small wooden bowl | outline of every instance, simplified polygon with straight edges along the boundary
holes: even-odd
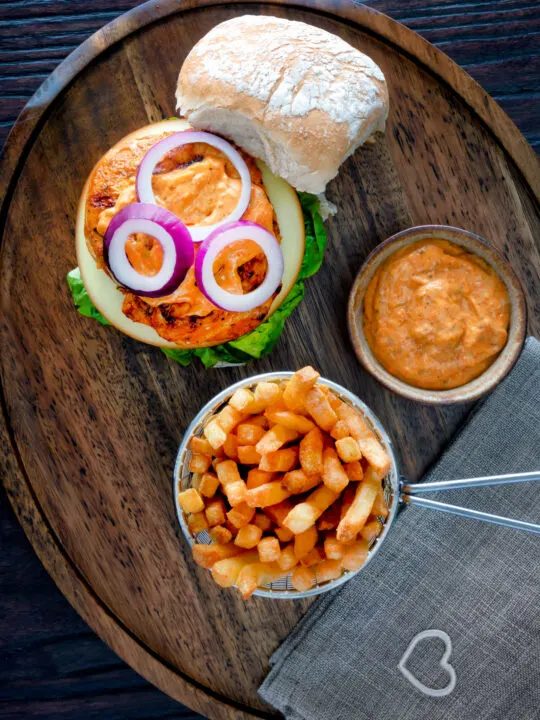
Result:
[[[509,264],[482,238],[470,232],[449,226],[427,225],[415,227],[399,232],[377,246],[367,259],[357,275],[349,297],[347,318],[350,337],[357,357],[366,369],[387,388],[409,399],[429,404],[447,404],[473,401],[490,391],[505,377],[515,363],[522,349],[526,332],[526,306],[520,282]],[[481,257],[495,269],[507,288],[511,308],[508,338],[505,347],[490,367],[475,379],[459,387],[447,390],[436,390],[417,388],[391,375],[376,359],[365,337],[363,327],[363,298],[371,279],[381,264],[397,250],[412,243],[431,238],[446,240],[464,247]]]

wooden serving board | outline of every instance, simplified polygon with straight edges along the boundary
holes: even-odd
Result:
[[[311,364],[364,399],[378,414],[401,452],[402,470],[413,480],[420,476],[450,439],[471,407],[429,408],[401,399],[382,388],[358,365],[346,335],[346,299],[354,277],[366,255],[384,238],[413,224],[436,223],[457,225],[482,235],[503,252],[520,277],[527,297],[530,333],[540,333],[540,174],[534,153],[501,109],[454,63],[415,34],[373,10],[349,2],[227,3],[162,0],[146,3],[104,28],[78,49],[52,74],[23,112],[7,144],[1,165],[2,245],[0,285],[2,348],[1,359],[3,479],[11,502],[38,555],[67,598],[91,626],[126,662],[170,695],[212,718],[268,717],[272,712],[257,696],[257,688],[266,673],[270,655],[306,611],[310,602],[281,602],[258,599],[243,604],[235,592],[218,589],[207,572],[195,566],[176,522],[172,493],[172,468],[182,433],[199,407],[220,389],[250,374]],[[75,313],[64,276],[76,264],[73,234],[78,198],[91,167],[110,146],[133,129],[174,114],[174,89],[178,71],[191,46],[218,22],[247,12],[278,15],[324,27],[370,55],[382,67],[390,87],[391,109],[385,138],[357,152],[343,167],[327,193],[340,210],[328,223],[329,243],[324,269],[307,284],[306,299],[290,320],[277,348],[269,358],[246,367],[206,371],[197,365],[184,369],[153,348],[138,343]]]

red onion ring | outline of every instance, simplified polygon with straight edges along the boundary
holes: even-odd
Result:
[[[112,219],[105,234],[103,247],[104,259],[115,280],[122,286],[136,294],[151,297],[159,297],[168,295],[180,285],[194,260],[194,249],[188,229],[175,215],[165,209],[153,204],[133,203],[120,210]],[[151,236],[159,242],[163,250],[163,263],[158,273],[153,276],[142,275],[135,270],[127,258],[125,246],[128,237],[135,233],[143,233]]]
[[[198,287],[208,300],[221,309],[236,312],[246,312],[261,305],[271,297],[281,283],[284,270],[284,260],[280,246],[275,237],[261,225],[246,221],[238,221],[219,228],[212,233],[201,245],[195,261],[195,275]],[[266,256],[268,264],[268,269],[265,279],[258,288],[246,294],[239,295],[228,292],[219,286],[214,276],[213,268],[214,262],[220,252],[233,242],[248,239],[254,241]]]
[[[242,184],[241,193],[237,204],[232,213],[221,222],[206,226],[190,226],[189,229],[193,242],[200,242],[224,224],[240,220],[249,205],[251,193],[251,178],[249,170],[244,160],[235,148],[225,140],[210,133],[193,131],[182,131],[170,135],[153,146],[142,159],[137,172],[136,181],[136,189],[139,202],[156,204],[155,198],[152,186],[152,176],[155,168],[164,155],[175,148],[198,142],[207,144],[221,151],[233,165],[239,174]]]

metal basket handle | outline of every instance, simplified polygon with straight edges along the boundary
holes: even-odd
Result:
[[[401,481],[400,486],[400,500],[406,504],[421,506],[448,513],[479,520],[495,524],[540,534],[540,524],[527,522],[461,507],[419,497],[420,494],[441,490],[445,490],[529,481],[540,481],[540,470],[531,472],[520,473],[445,481],[412,484]]]

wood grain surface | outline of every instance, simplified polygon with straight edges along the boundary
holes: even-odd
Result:
[[[470,74],[501,105],[535,149],[540,149],[540,83],[540,6],[535,0],[414,0],[372,0],[365,3],[404,24],[441,49]],[[0,3],[0,70],[2,81],[0,92],[0,145],[4,141],[14,120],[30,96],[64,57],[94,32],[123,12],[139,4],[139,0],[12,0]]]
[[[79,192],[93,164],[107,148],[131,129],[174,112],[173,88],[178,66],[195,41],[216,23],[241,11],[269,12],[268,6],[197,8],[150,25],[122,40],[122,34],[150,16],[142,12],[95,37],[90,49],[104,52],[86,68],[80,52],[81,73],[63,90],[70,72],[57,73],[58,87],[46,87],[42,98],[57,96],[45,111],[42,103],[31,106],[8,147],[2,170],[8,191],[2,243],[2,390],[6,427],[3,445],[5,482],[10,499],[38,554],[72,604],[115,650],[160,687],[210,717],[237,717],[267,713],[255,691],[267,668],[268,657],[306,609],[307,603],[240,602],[236,596],[215,587],[206,573],[194,566],[178,531],[171,498],[171,472],[177,445],[191,416],[215,392],[239,378],[257,372],[315,364],[327,376],[351,388],[376,410],[401,449],[404,471],[416,479],[448,441],[469,408],[430,409],[401,400],[379,387],[357,364],[346,337],[345,310],[348,289],[363,258],[383,238],[409,225],[430,222],[457,224],[483,235],[502,251],[520,275],[527,294],[532,332],[540,332],[538,204],[525,178],[539,177],[532,153],[504,116],[448,62],[411,34],[362,9],[335,2],[330,9],[349,18],[347,23],[320,11],[273,6],[271,12],[326,27],[367,52],[382,66],[390,85],[392,110],[385,139],[348,160],[328,194],[340,206],[340,215],[328,224],[330,244],[325,268],[309,284],[306,299],[291,321],[274,355],[247,368],[211,371],[176,366],[158,353],[74,314],[63,278],[74,262],[73,227]],[[416,54],[455,85],[458,92],[411,58]],[[161,2],[153,8],[164,13],[181,3]],[[388,43],[386,37],[405,48],[407,55]]]

